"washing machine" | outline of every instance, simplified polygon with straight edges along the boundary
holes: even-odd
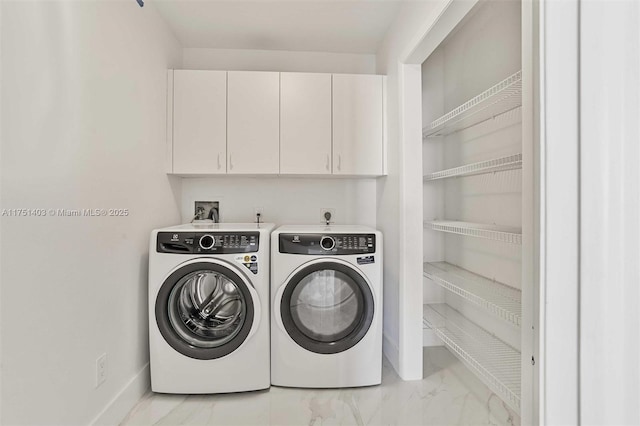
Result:
[[[202,225],[182,225],[153,231],[151,235],[149,262],[149,333],[151,384],[152,391],[162,393],[193,394],[237,392],[264,389],[270,386],[269,318],[270,236],[274,224],[211,224]]]
[[[383,240],[380,232],[371,228],[359,226],[282,226],[274,231],[271,237],[272,265],[271,270],[271,383],[277,386],[311,388],[332,388],[376,385],[381,383],[382,349]]]

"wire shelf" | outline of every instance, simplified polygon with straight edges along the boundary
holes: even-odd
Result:
[[[423,138],[435,136],[442,136],[462,130],[480,123],[521,106],[522,80],[521,71],[519,71],[475,97],[432,122],[423,129]]]
[[[464,269],[446,262],[423,263],[423,275],[438,285],[495,315],[500,318],[517,326],[521,326],[521,292],[514,288],[476,274]]]
[[[424,176],[424,181],[431,181],[445,178],[471,176],[498,172],[522,168],[522,154],[519,154],[488,160],[439,171]]]
[[[435,328],[428,319],[433,319],[431,315],[430,317],[429,314],[430,305],[426,304],[424,305],[423,306],[423,329],[433,329]]]
[[[508,243],[521,245],[522,236],[520,228],[502,226],[467,222],[457,221],[425,221],[423,227],[437,231],[457,234],[460,235],[488,239]]]
[[[469,320],[452,308],[445,304],[424,305],[425,321],[432,325],[436,334],[448,348],[469,366],[472,371],[478,375],[485,384],[517,412],[520,408],[521,382],[521,357],[520,352]]]

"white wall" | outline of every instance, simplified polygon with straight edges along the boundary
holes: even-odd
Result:
[[[283,224],[320,223],[322,207],[335,209],[335,222],[341,224],[358,224],[376,227],[376,179],[290,178],[270,177],[266,178],[229,177],[183,179],[181,207],[183,221],[191,221],[194,209],[193,201],[221,201],[221,222],[253,222],[255,207],[263,207],[263,220]],[[375,55],[253,50],[238,50],[195,48],[184,48],[183,53],[183,69],[190,69],[312,72],[374,74],[375,70]]]
[[[579,310],[580,262],[579,249],[580,233],[579,190],[580,151],[579,112],[579,0],[569,0],[562,2],[540,2],[540,21],[541,40],[540,47],[540,183],[540,332],[539,378],[540,382],[540,423],[552,425],[580,424],[579,375],[580,362],[579,345]]]
[[[224,49],[194,48],[183,48],[183,69],[237,70],[256,71],[308,72],[335,73],[374,74],[376,70],[375,54],[351,54],[319,52],[260,50]]]
[[[421,352],[413,353],[400,352],[402,328],[402,318],[408,316],[403,303],[408,300],[422,300],[421,277],[421,246],[415,250],[415,236],[404,235],[403,227],[405,218],[401,216],[401,210],[411,213],[416,211],[421,217],[422,205],[420,190],[414,192],[410,189],[416,183],[404,178],[408,171],[411,176],[417,174],[417,183],[421,184],[419,165],[416,170],[406,170],[404,161],[412,158],[421,165],[421,152],[413,152],[402,145],[402,136],[399,120],[401,115],[400,94],[404,86],[400,74],[400,63],[409,49],[418,42],[416,37],[435,20],[446,1],[437,2],[408,2],[404,4],[389,29],[377,54],[377,72],[388,76],[387,83],[387,101],[388,177],[377,180],[377,194],[378,204],[377,219],[378,227],[386,236],[385,242],[384,287],[385,306],[384,311],[384,352],[403,379],[420,379],[422,375],[421,370]],[[401,282],[405,279],[404,266],[418,268],[417,282]],[[420,334],[419,314],[415,326]],[[413,249],[419,256],[403,256],[410,255]],[[420,151],[414,147],[412,151]],[[407,242],[414,241],[413,245]]]
[[[421,78],[422,88],[422,123],[426,124],[435,117],[441,117],[445,112],[444,61],[444,49],[436,49],[421,67],[422,74]],[[445,217],[444,203],[438,200],[443,200],[445,185],[441,182],[435,182],[423,185],[423,217],[425,221]],[[423,261],[435,261],[444,259],[444,245],[446,233],[423,230]],[[422,143],[422,166],[423,174],[445,169],[441,143],[433,143],[433,140]],[[423,303],[445,303],[445,291],[440,286],[434,285],[428,278],[423,279]],[[441,340],[434,335],[434,339],[429,339],[429,343],[443,344]]]
[[[142,10],[135,2],[80,2],[74,1],[2,2],[2,7],[2,153],[1,174],[2,208],[129,208],[128,217],[1,217],[2,339],[2,424],[86,424],[94,420],[117,423],[148,385],[145,367],[148,361],[147,326],[147,254],[150,229],[179,222],[179,181],[168,179],[164,171],[165,160],[166,68],[181,66],[181,49],[149,1]],[[107,352],[107,381],[96,390],[96,357]],[[107,405],[117,397],[115,407]]]
[[[3,99],[2,94],[2,78],[3,74],[2,59],[3,46],[2,39],[3,33],[0,26],[0,172],[1,171],[2,157],[2,145],[3,125],[2,127],[3,120],[2,109],[3,105],[1,101]],[[3,404],[2,379],[3,375],[2,348],[2,330],[0,325],[0,423],[2,422],[3,414],[2,408]],[[0,272],[0,322],[2,317],[2,275]],[[0,271],[2,268],[2,227],[0,224]],[[0,183],[0,208],[4,205],[2,195],[2,186]],[[0,24],[1,26],[2,20],[3,2],[0,2]]]
[[[640,173],[638,165],[640,161],[640,30],[640,6],[639,2],[626,1],[622,2],[581,2],[580,15],[580,295],[580,420],[582,424],[600,425],[609,424],[640,424],[640,286]]]
[[[334,209],[333,224],[355,224],[376,227],[376,218],[375,179],[332,179],[264,177],[260,178],[240,177],[217,177],[215,178],[184,178],[182,189],[182,214],[183,222],[188,222],[194,217],[194,201],[220,201],[220,221],[225,222],[255,222],[255,207],[262,207],[262,221],[275,223],[279,225],[321,223],[323,218],[321,209],[326,208]]]

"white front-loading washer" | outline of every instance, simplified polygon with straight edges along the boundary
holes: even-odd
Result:
[[[152,391],[162,393],[224,393],[264,389],[270,387],[269,336],[269,300],[270,234],[274,224],[218,224],[196,225],[190,224],[155,230],[151,234],[149,262],[149,332],[151,385]]]
[[[382,261],[382,234],[375,229],[359,226],[283,226],[272,232],[271,301],[271,381],[273,385],[292,387],[325,388],[366,386],[381,384],[382,354]]]

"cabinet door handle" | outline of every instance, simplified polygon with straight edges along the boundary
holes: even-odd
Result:
[[[327,154],[326,159],[326,170],[329,171],[330,169],[330,158],[329,154]]]
[[[338,164],[337,168],[339,172],[341,169],[341,156],[339,153],[338,158]]]
[[[218,153],[217,160],[217,165],[219,171],[221,169],[220,154],[221,153]]]
[[[232,155],[229,156],[229,161],[230,169],[232,170],[233,168]]]

